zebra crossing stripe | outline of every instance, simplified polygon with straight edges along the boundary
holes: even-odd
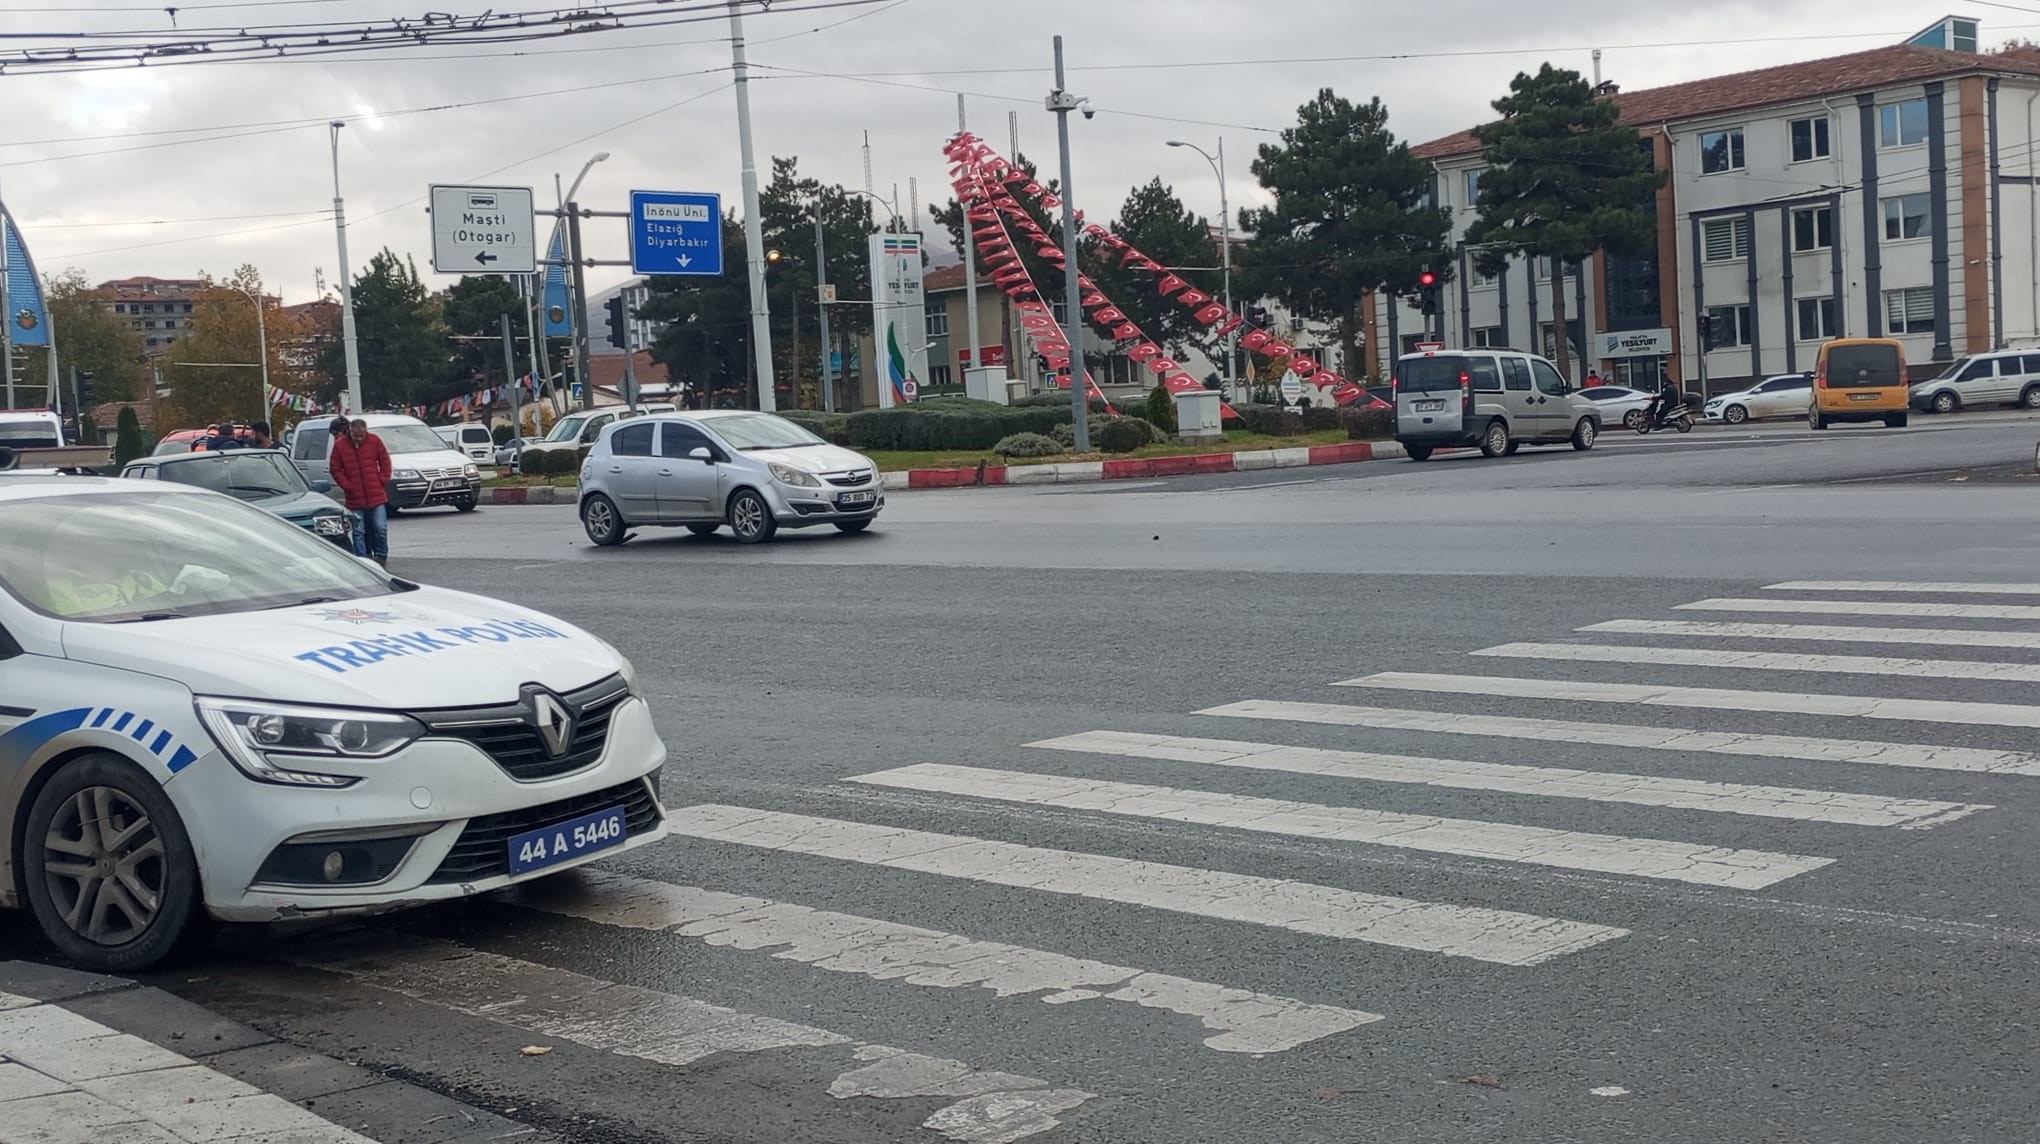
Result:
[[[1197,715],[1608,746],[1940,770],[1971,773],[2040,776],[2040,755],[1974,748],[1530,718],[1307,702],[1248,700],[1197,711]]]
[[[1954,582],[1881,581],[1794,581],[1765,586],[1766,591],[1844,591],[1935,594],[2040,595],[2040,584]]]
[[[1905,644],[1927,646],[1983,647],[2040,650],[2040,632],[1925,628],[1893,628],[1833,625],[1620,619],[1581,627],[1579,632],[1718,638],[1734,638],[1823,642]]]
[[[1659,664],[1749,670],[1874,675],[2029,683],[2040,682],[2040,664],[1766,652],[1648,646],[1532,643],[1510,643],[1470,653],[1484,657],[1654,665]]]
[[[853,777],[848,782],[1216,826],[1249,831],[1361,843],[1599,873],[1646,877],[1721,888],[1759,889],[1831,864],[1835,859],[1414,814],[1410,814],[1145,785],[936,764],[923,764]]]
[[[1036,1078],[974,1069],[964,1063],[861,1042],[827,1030],[717,1006],[687,996],[631,986],[441,941],[422,941],[403,949],[293,959],[300,964],[336,973],[429,1004],[586,1046],[669,1065],[687,1066],[717,1054],[805,1047],[842,1048],[860,1065],[838,1074],[827,1091],[836,1098],[964,1098],[936,1112],[922,1125],[963,1144],[1005,1144],[1058,1127],[1056,1115],[1081,1105],[1094,1095],[1077,1089],[1054,1089]]]
[[[1513,966],[1532,966],[1628,935],[1625,929],[1494,909],[1433,903],[1315,884],[885,826],[715,804],[701,804],[669,812],[668,827],[677,835],[1123,904]]]
[[[1336,686],[1484,695],[1601,703],[1619,703],[1729,711],[1842,716],[1883,720],[2040,728],[2040,707],[2015,704],[1739,690],[1425,673],[1386,672],[1340,682]]]
[[[1995,620],[2040,620],[2040,606],[2000,604],[1969,604],[1916,601],[1854,601],[1746,598],[1711,598],[1675,606],[1677,610],[1793,614],[1822,614],[1864,617],[1879,616],[1933,618],[1977,618]]]
[[[590,870],[580,875],[581,885],[558,879],[537,883],[517,897],[518,904],[603,925],[670,933],[741,950],[776,950],[773,956],[830,971],[937,988],[985,988],[1000,997],[1036,994],[1043,1003],[1058,1005],[1095,999],[1130,1003],[1194,1017],[1216,1033],[1203,1042],[1216,1051],[1260,1054],[1282,1051],[1383,1019],[1376,1014],[1239,989],[998,942],[780,902]]]
[[[1321,749],[1252,742],[1099,731],[1030,743],[1030,747],[1332,777],[1740,814],[1832,824],[1919,829],[1939,825],[1989,807],[1955,803],[1807,789],[1725,783],[1669,777]]]

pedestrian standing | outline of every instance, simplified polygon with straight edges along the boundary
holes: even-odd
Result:
[[[335,420],[336,429],[329,462],[332,480],[344,492],[344,504],[356,517],[354,544],[357,555],[375,560],[379,565],[386,566],[388,554],[387,527],[389,501],[387,487],[392,475],[392,463],[387,448],[380,438],[368,431],[365,420]],[[344,432],[336,431],[344,423]]]
[[[1596,369],[1590,369],[1585,380],[1585,387],[1590,388],[1598,387],[1603,384],[1603,380]]]
[[[279,447],[271,436],[271,427],[267,421],[259,421],[251,424],[248,428],[249,435],[247,445],[252,448],[263,449],[271,449]]]

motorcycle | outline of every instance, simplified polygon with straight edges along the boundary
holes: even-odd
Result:
[[[1646,412],[1635,426],[1635,431],[1640,435],[1646,435],[1651,432],[1673,429],[1680,433],[1690,432],[1694,426],[1694,420],[1689,407],[1682,405],[1670,414],[1666,414],[1654,407]]]

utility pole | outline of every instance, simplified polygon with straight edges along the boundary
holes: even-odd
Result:
[[[575,201],[566,203],[569,255],[571,262],[570,282],[574,308],[578,311],[573,326],[575,373],[582,390],[581,406],[584,411],[592,410],[594,397],[589,359],[589,340],[585,310],[587,298],[584,277],[584,261],[581,255],[580,209]]]
[[[1187,148],[1197,153],[1211,165],[1218,181],[1221,204],[1221,244],[1224,304],[1229,313],[1233,311],[1232,281],[1230,254],[1230,221],[1228,192],[1225,176],[1223,140],[1222,135],[1218,140],[1217,153],[1215,157],[1194,144],[1179,140],[1169,140],[1166,146]],[[1227,334],[1227,356],[1225,366],[1225,381],[1228,393],[1236,400],[1244,399],[1236,392],[1236,330]]]
[[[341,320],[347,391],[348,412],[357,415],[363,412],[363,403],[355,317],[353,302],[351,264],[348,257],[344,201],[341,190],[338,144],[340,131],[345,122],[336,120],[330,122],[334,195],[334,212],[338,249],[342,304]]]
[[[731,0],[729,5],[732,39],[733,73],[739,132],[742,192],[744,201],[744,228],[749,266],[753,355],[758,391],[758,408],[766,413],[776,411],[776,391],[772,360],[769,303],[766,292],[766,266],[761,224],[758,180],[752,139],[748,68],[741,14],[742,0]]]
[[[968,350],[966,373],[966,394],[968,390],[969,371],[983,368],[985,363],[979,360],[981,341],[980,334],[978,287],[976,267],[976,245],[971,235],[971,226],[967,217],[962,220],[963,234],[963,257],[966,274],[966,307]],[[965,96],[959,92],[957,99],[959,134],[967,129],[965,103]],[[1002,395],[998,400],[1006,400]]]
[[[828,282],[821,200],[818,195],[814,208],[814,222],[816,249],[816,269],[819,339],[819,373],[822,396],[822,407],[825,412],[835,412],[835,388],[830,343],[829,310],[825,299]]]
[[[511,395],[511,405],[513,436],[521,436],[521,418],[520,387],[514,375],[514,350],[509,317],[506,313],[500,316],[500,328],[506,379]]]
[[[269,362],[266,346],[266,327],[265,306],[259,292],[250,293],[251,300],[255,307],[258,327],[258,348],[262,392],[260,421],[268,421],[271,413],[270,404],[270,379]]]
[[[526,277],[527,298],[524,308],[530,347],[530,373],[534,383],[534,400],[548,375],[545,341],[542,333],[543,323],[538,314],[538,309],[543,307],[544,275],[535,274]],[[521,384],[513,380],[513,437],[520,437],[524,435],[521,419]]]
[[[1066,91],[1062,36],[1054,36],[1055,88],[1044,103],[1057,117],[1060,155],[1065,288],[1064,317],[1065,336],[1069,344],[1069,375],[1072,398],[1074,453],[1089,453],[1087,376],[1083,362],[1078,252],[1078,235],[1075,214],[1069,135],[1069,113],[1087,102]]]

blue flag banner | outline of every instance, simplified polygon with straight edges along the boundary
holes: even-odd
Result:
[[[568,268],[565,264],[564,237],[564,225],[555,224],[544,267],[543,307],[544,311],[544,336],[549,337],[567,337],[571,335],[570,312],[571,306],[568,287]]]
[[[42,285],[31,258],[10,213],[0,205],[0,229],[5,231],[5,267],[7,275],[9,313],[6,317],[12,346],[48,346],[50,342],[50,325]]]

